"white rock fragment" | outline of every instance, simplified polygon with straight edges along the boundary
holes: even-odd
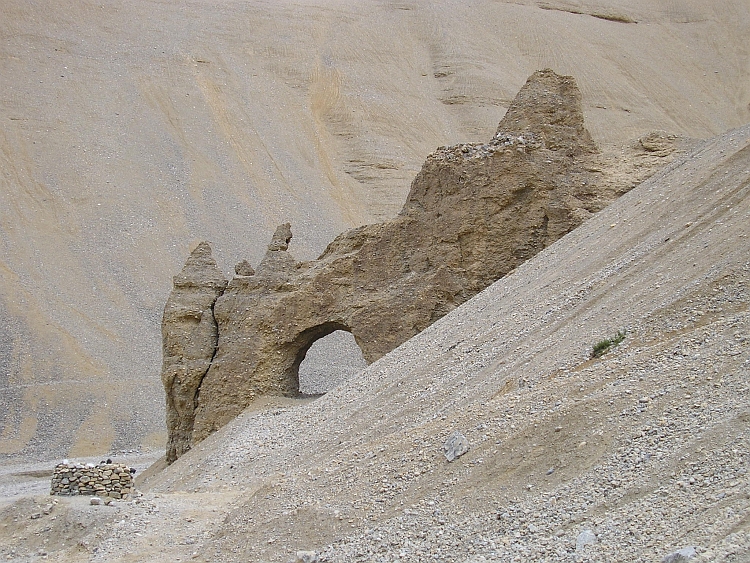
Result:
[[[295,563],[319,563],[319,558],[318,554],[314,551],[297,551],[296,556]]]
[[[468,452],[470,448],[468,440],[460,431],[456,430],[449,436],[443,446],[443,452],[448,462],[451,462]]]
[[[582,550],[586,545],[590,545],[596,543],[596,535],[590,530],[584,530],[577,536],[576,541],[576,551],[578,552]]]
[[[662,559],[662,563],[682,563],[688,561],[696,556],[696,552],[695,547],[690,546],[681,549],[666,556]]]
[[[93,505],[101,505],[102,501],[101,498],[97,497],[91,497],[90,500],[90,504]]]

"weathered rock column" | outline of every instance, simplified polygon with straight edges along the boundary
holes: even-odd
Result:
[[[213,259],[208,242],[202,242],[191,254],[180,274],[174,277],[173,288],[165,307],[162,321],[163,355],[162,382],[165,388],[168,438],[166,453],[167,462],[171,463],[187,451],[191,446],[195,410],[197,406],[200,384],[210,366],[217,347],[218,333],[213,313],[213,306],[226,287],[227,281]]]

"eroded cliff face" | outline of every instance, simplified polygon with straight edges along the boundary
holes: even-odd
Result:
[[[625,173],[598,152],[583,123],[579,91],[573,79],[547,70],[533,74],[519,93],[489,143],[441,147],[431,154],[414,180],[402,212],[392,221],[352,229],[338,236],[317,260],[299,264],[287,251],[291,233],[290,224],[279,226],[257,271],[244,261],[236,266],[237,275],[225,287],[205,247],[187,262],[199,283],[175,286],[164,317],[165,361],[163,378],[167,395],[169,442],[167,457],[169,462],[236,416],[259,395],[297,395],[299,387],[298,368],[311,344],[335,330],[351,331],[368,362],[377,360],[582,223],[586,218],[632,187],[659,157],[640,151],[648,157],[637,165],[639,172]],[[671,153],[671,140],[664,137],[665,154]]]

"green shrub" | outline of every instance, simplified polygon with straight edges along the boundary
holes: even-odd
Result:
[[[623,331],[618,331],[618,333],[613,337],[609,339],[605,339],[595,344],[591,353],[591,358],[598,358],[605,354],[609,349],[620,344],[625,338],[626,333]]]

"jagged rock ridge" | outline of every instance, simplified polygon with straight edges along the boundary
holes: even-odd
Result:
[[[441,147],[429,156],[415,180],[401,213],[391,221],[352,229],[338,236],[316,261],[298,263],[287,251],[292,229],[289,224],[279,226],[256,273],[246,261],[237,265],[237,274],[224,289],[211,259],[205,259],[207,244],[199,247],[208,285],[175,286],[164,316],[165,361],[163,379],[167,395],[168,431],[167,461],[172,461],[233,418],[261,394],[295,395],[299,392],[298,367],[315,340],[339,329],[351,332],[368,362],[377,360],[582,223],[588,217],[634,185],[631,178],[615,180],[608,176],[589,133],[584,129],[579,92],[574,80],[545,69],[532,75],[516,97],[489,143]],[[199,299],[201,305],[187,308],[191,315],[174,314],[174,304]],[[181,359],[171,349],[183,347],[190,352]],[[210,320],[212,300],[218,295],[213,310],[214,325]],[[189,343],[196,334],[200,344]]]

